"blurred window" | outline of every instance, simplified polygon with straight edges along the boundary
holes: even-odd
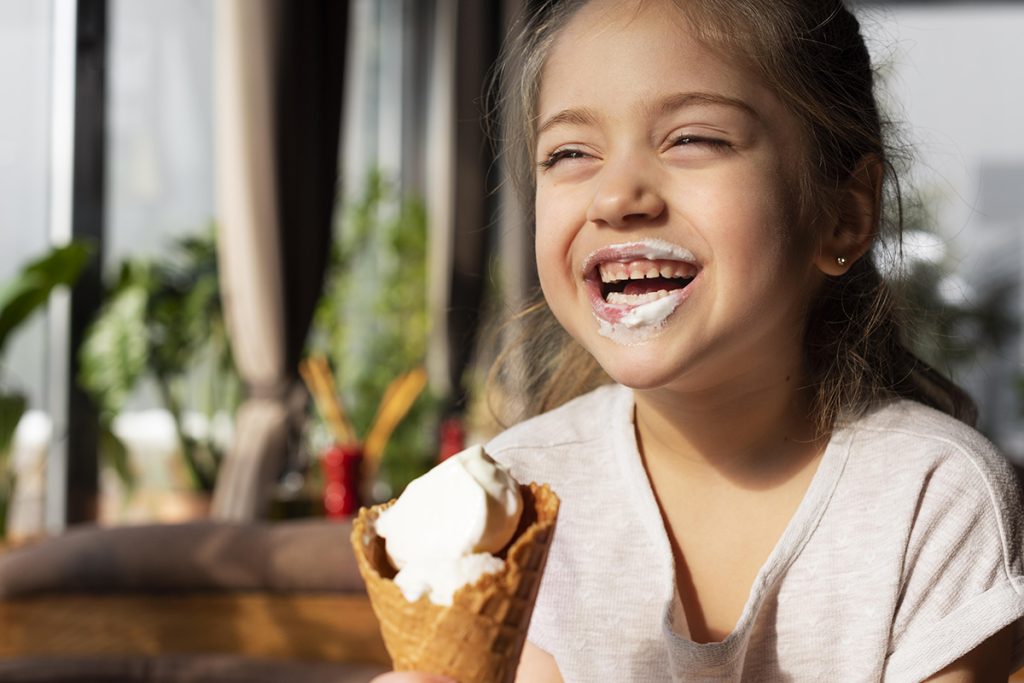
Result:
[[[176,245],[184,238],[211,234],[214,218],[213,60],[214,0],[110,0],[108,22],[107,122],[104,277],[108,283],[114,283],[125,261],[180,259],[183,255]],[[127,499],[110,469],[103,470],[101,518],[108,521],[148,521],[174,518],[173,499],[164,494],[188,486],[174,421],[155,382],[147,372],[113,423],[113,431],[123,440],[139,479],[137,494]],[[207,396],[198,396],[212,369],[202,362],[190,370],[184,393],[178,396],[184,410],[183,429],[194,438],[204,438],[211,427],[207,416],[194,412]]]
[[[446,137],[439,142],[427,130],[438,114],[435,110],[450,92],[453,75],[443,70],[454,68],[434,53],[436,33],[457,4],[451,0],[352,0],[349,21],[349,58],[347,67],[342,173],[347,196],[360,196],[368,173],[378,170],[401,191],[423,196],[426,192],[425,166],[429,153],[452,141]],[[440,67],[443,77],[436,73]]]
[[[208,231],[214,218],[213,173],[213,0],[111,0],[109,7],[108,42],[107,165],[104,274],[111,282],[125,259],[156,258],[167,255],[176,239]],[[153,385],[144,381],[128,404],[133,410],[163,407]]]
[[[1024,61],[1024,6],[1012,3],[907,3],[864,2],[860,13],[896,122],[905,125],[904,137],[916,154],[910,181],[926,202],[923,212],[935,236],[927,245],[949,272],[939,287],[946,302],[987,315],[1005,314],[1018,323],[1024,315],[1021,274],[1024,255],[1024,138],[1019,131],[1024,116],[1024,88],[1020,88],[1020,68]],[[1024,464],[1024,348],[1018,331],[991,347],[980,346],[952,366],[956,377],[978,402],[982,428],[1013,459]],[[997,302],[999,288],[1016,288]]]
[[[110,276],[124,258],[165,254],[170,242],[180,236],[205,231],[213,219],[212,55],[213,11],[212,0],[111,0],[108,23],[108,174],[106,194],[105,272]]]
[[[42,255],[48,249],[50,137],[50,109],[52,30],[52,3],[35,0],[0,0],[0,92],[4,93],[5,106],[0,106],[0,261],[0,283],[7,283],[26,262]],[[38,410],[46,408],[46,316],[38,313],[11,338],[4,357],[2,382],[26,394],[31,408]]]

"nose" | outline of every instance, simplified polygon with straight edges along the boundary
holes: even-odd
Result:
[[[666,211],[665,201],[649,173],[638,160],[623,159],[618,163],[606,166],[601,175],[598,185],[587,212],[587,219],[592,222],[604,224],[613,228],[622,228],[656,219]]]

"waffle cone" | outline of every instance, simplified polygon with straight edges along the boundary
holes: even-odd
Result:
[[[386,646],[396,671],[417,671],[446,675],[462,683],[512,683],[515,675],[554,530],[560,500],[547,486],[532,484],[520,487],[525,507],[518,530],[504,556],[507,564],[501,572],[483,575],[478,581],[457,591],[450,606],[435,605],[425,596],[414,602],[408,601],[391,578],[397,573],[386,556],[383,539],[376,535],[374,523],[378,514],[393,502],[361,510],[354,524],[351,541]]]

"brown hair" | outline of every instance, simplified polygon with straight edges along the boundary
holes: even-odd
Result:
[[[884,172],[877,234],[900,242],[903,212],[894,155],[884,142],[890,126],[882,120],[874,91],[874,73],[858,21],[839,0],[688,0],[676,3],[702,43],[755,69],[800,121],[811,151],[801,179],[802,211],[809,218],[835,211],[834,197],[866,158],[882,165]],[[879,273],[876,247],[841,276],[828,278],[808,316],[805,337],[805,363],[814,394],[813,407],[818,425],[825,432],[841,417],[856,415],[881,400],[903,396],[930,405],[971,424],[975,418],[974,404],[965,392],[914,356],[903,343],[895,294]],[[549,50],[560,30],[587,0],[550,0],[524,17],[504,50],[495,76],[502,89],[498,105],[502,152],[511,182],[531,216],[534,186],[535,120],[541,72]],[[536,302],[513,320],[513,343],[497,360],[491,382],[530,396],[502,420],[520,419],[552,408],[608,380],[588,353],[560,329],[543,301]]]

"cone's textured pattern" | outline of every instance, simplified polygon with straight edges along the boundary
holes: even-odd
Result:
[[[408,601],[392,580],[396,572],[385,552],[383,539],[376,535],[374,523],[378,514],[394,502],[361,510],[353,526],[352,541],[360,571],[366,583],[373,609],[379,621],[383,639],[396,671],[418,671],[447,675],[462,683],[513,683],[554,530],[560,499],[545,485],[520,486],[524,504],[523,515],[515,537],[507,551],[505,569],[498,573],[483,575],[477,583],[458,589],[450,606],[435,605],[425,596],[414,602]]]

